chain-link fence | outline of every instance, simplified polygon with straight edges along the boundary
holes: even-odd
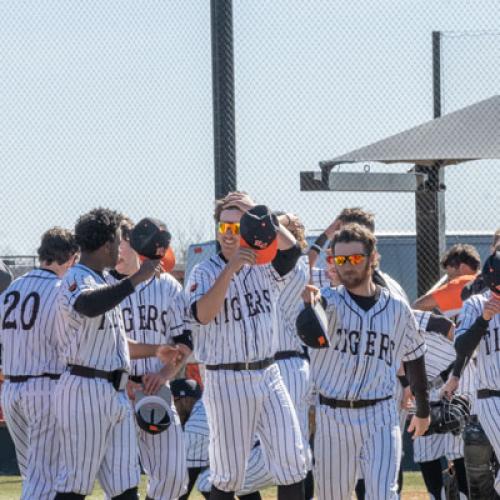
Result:
[[[0,254],[33,253],[41,233],[51,225],[72,226],[80,213],[100,204],[121,210],[136,219],[149,214],[165,219],[173,234],[178,260],[182,260],[188,244],[213,237],[211,212],[214,193],[210,2],[179,1],[39,2],[4,2],[0,8],[3,28],[0,34],[2,79],[0,99],[0,160],[3,174],[0,186]],[[415,234],[415,193],[345,192],[300,192],[299,176],[302,171],[320,170],[318,164],[433,119],[433,70],[432,31],[441,31],[441,82],[442,114],[454,111],[498,93],[500,34],[482,31],[500,14],[500,6],[490,2],[454,5],[384,1],[369,3],[286,0],[233,0],[237,185],[261,202],[299,214],[310,234],[325,228],[344,206],[361,206],[375,213],[378,233]],[[499,224],[495,205],[500,177],[497,159],[445,167],[446,228],[455,232],[492,232]],[[368,162],[371,172],[407,172],[411,164]],[[340,170],[362,172],[367,162],[340,165]],[[401,259],[416,259],[411,251]]]

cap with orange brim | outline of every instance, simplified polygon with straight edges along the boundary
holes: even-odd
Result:
[[[277,238],[279,223],[277,217],[264,205],[256,205],[243,214],[240,221],[240,246],[243,248],[248,248],[254,251],[256,255],[256,264],[260,265],[272,262],[276,256],[278,249],[278,242]]]

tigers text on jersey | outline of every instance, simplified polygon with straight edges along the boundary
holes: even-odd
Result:
[[[196,359],[204,364],[216,364],[262,360],[272,357],[276,351],[273,337],[276,319],[276,311],[280,290],[286,281],[274,269],[271,264],[264,265],[244,266],[232,278],[225,297],[223,306],[214,319],[205,325],[201,324],[193,330],[193,340]],[[210,290],[227,264],[219,253],[197,265],[191,273],[186,289],[190,308]]]
[[[309,280],[309,268],[307,258],[303,257],[298,260],[295,267],[289,274],[278,301],[277,340],[277,351],[292,351],[303,352],[302,345],[296,333],[296,328],[295,323],[302,304],[301,295]]]
[[[128,346],[124,331],[119,305],[103,314],[93,318],[82,315],[74,309],[74,305],[80,294],[88,290],[94,290],[113,283],[114,279],[105,271],[102,275],[82,264],[77,264],[66,273],[61,284],[59,297],[58,332],[59,345],[62,357],[65,363],[85,366],[107,371],[122,369],[129,370],[130,364]]]
[[[481,339],[477,349],[476,385],[477,389],[483,389],[500,390],[500,314],[497,314],[489,321],[488,328],[485,335]],[[482,315],[485,304],[491,296],[491,291],[487,290],[485,293],[472,296],[465,302],[458,320],[458,327],[454,337],[457,338],[464,334],[474,323],[478,317]]]
[[[0,341],[3,345],[3,371],[5,375],[39,375],[43,373],[57,374],[63,372],[65,365],[58,359],[57,340],[55,325],[57,308],[57,299],[61,282],[60,278],[53,272],[45,269],[34,269],[14,281],[3,293],[0,300]]]
[[[380,288],[380,296],[376,303],[370,310],[366,311],[359,307],[342,285],[335,289],[327,288],[321,291],[326,303],[326,310],[328,321],[328,334],[330,345],[329,349],[310,349],[312,383],[324,396],[342,400],[364,400],[384,398],[393,394],[396,381],[396,373],[402,360],[409,361],[421,357],[425,351],[425,343],[422,334],[418,331],[415,319],[407,303],[402,298],[392,295],[387,288]]]
[[[140,343],[149,344],[172,344],[172,337],[183,334],[184,328],[184,320],[186,312],[185,297],[181,285],[170,275],[166,273],[138,285],[133,293],[120,303],[125,332],[128,337]],[[157,372],[164,366],[156,356],[132,361],[132,375],[139,375]]]

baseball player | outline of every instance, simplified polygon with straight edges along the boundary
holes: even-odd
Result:
[[[196,380],[192,379],[179,378],[174,380],[170,383],[170,387],[180,421],[184,431],[184,441],[189,480],[187,490],[180,500],[187,500],[194,486],[199,475],[203,470],[207,469],[209,464],[208,453],[208,425],[206,422],[206,414],[201,400],[202,394],[202,389],[200,385]]]
[[[74,262],[78,248],[74,237],[70,231],[59,228],[51,228],[43,234],[38,252],[40,266],[18,278],[5,290],[0,303],[0,341],[3,346],[3,369],[5,380],[2,390],[2,405],[7,426],[15,446],[18,465],[23,479],[21,499],[53,500],[55,493],[54,475],[59,455],[59,442],[56,432],[53,398],[54,389],[64,367],[58,357],[55,329],[57,297],[61,282],[61,277]]]
[[[185,299],[181,285],[169,273],[162,273],[138,285],[133,292],[120,304],[125,332],[128,337],[138,342],[149,344],[176,344],[183,356],[182,362],[190,355],[192,347],[190,332],[185,330]],[[187,472],[181,423],[172,400],[171,408],[172,422],[164,432],[152,434],[138,427],[138,440],[140,461],[148,477],[147,500],[171,500],[179,498],[187,487]],[[136,240],[149,240],[165,226],[158,221],[148,218],[142,220],[133,228],[130,220],[122,223],[122,239],[120,245],[120,257],[115,270],[123,276],[131,276],[139,270],[140,264],[139,255],[131,246],[131,236]],[[163,365],[156,356],[132,361],[130,381],[143,385],[146,394],[154,394],[175,375],[169,365]]]
[[[483,279],[489,289],[481,294],[471,296],[465,303],[459,317],[459,325],[456,332],[455,347],[458,355],[470,359],[477,347],[477,398],[475,402],[475,408],[481,424],[495,452],[496,456],[500,456],[500,384],[499,380],[500,368],[500,251],[497,251],[486,259],[483,269]],[[496,476],[495,487],[496,492],[500,495],[500,473]]]
[[[289,395],[274,360],[274,327],[276,320],[276,308],[280,291],[286,280],[285,276],[294,268],[301,253],[293,237],[264,206],[256,206],[248,196],[242,193],[232,193],[217,203],[215,215],[218,225],[217,240],[222,250],[219,254],[197,265],[192,272],[186,288],[193,317],[200,324],[193,334],[196,358],[205,365],[205,402],[210,430],[209,452],[213,484],[210,499],[234,498],[234,492],[242,489],[246,466],[256,431],[270,460],[272,473],[278,484],[278,498],[303,499],[303,480],[306,474],[304,451],[299,423]]]
[[[194,380],[184,379],[177,379],[171,382],[171,388],[175,401],[176,407],[184,427],[184,437],[190,482],[187,493],[180,500],[187,500],[192,487],[196,484],[201,493],[208,499],[212,485],[210,476],[208,452],[209,442],[209,430],[205,408],[201,398],[202,394],[201,387]],[[257,442],[250,454],[246,470],[244,488],[236,494],[240,500],[260,500],[259,489],[273,484],[273,478],[269,471],[269,466],[263,455],[261,445]]]
[[[357,224],[349,224],[334,235],[331,247],[341,287],[322,289],[321,299],[327,308],[329,347],[322,349],[311,349],[311,381],[319,391],[316,416],[315,457],[315,480],[319,499],[350,499],[357,477],[364,477],[367,497],[382,500],[397,498],[397,480],[401,451],[401,435],[393,393],[396,382],[396,374],[402,360],[406,362],[406,368],[416,400],[417,411],[411,422],[408,430],[416,436],[423,435],[429,426],[429,405],[423,353],[425,349],[424,339],[417,329],[415,319],[406,301],[373,281],[373,268],[376,258],[375,237],[368,229]]]
[[[460,435],[456,436],[450,433],[417,437],[414,441],[414,461],[419,464],[428,491],[432,499],[440,500],[444,492],[441,457],[445,456],[447,460],[452,462],[457,478],[461,496],[466,498],[468,492],[467,481],[463,457],[464,453],[463,439]],[[452,321],[443,316],[438,316],[428,312],[414,311],[420,331],[425,332],[426,351],[425,360],[426,369],[429,385],[432,388],[430,398],[432,402],[441,400],[440,388],[447,379],[455,359],[455,351],[452,343],[454,326]],[[459,394],[466,395],[469,399],[473,398],[471,383],[473,379],[472,365],[468,365],[466,373],[462,380]]]
[[[129,347],[132,357],[145,357],[155,355],[158,346],[128,342],[124,332],[119,305],[141,283],[152,277],[159,262],[155,260],[145,261],[139,270],[130,277],[114,284],[105,269],[116,267],[119,255],[121,214],[108,209],[98,208],[80,217],[75,228],[75,236],[81,250],[80,261],[65,274],[60,287],[58,306],[58,345],[66,370],[61,377],[55,391],[55,407],[58,431],[61,445],[61,457],[56,483],[56,500],[71,500],[82,499],[92,491],[95,479],[98,478],[106,494],[113,499],[129,500],[138,498],[139,469],[136,436],[133,414],[125,390],[130,366]],[[164,350],[175,352],[173,347]]]
[[[335,232],[340,230],[347,224],[355,223],[365,227],[374,234],[375,232],[375,214],[357,207],[351,208],[344,208],[336,218],[315,241],[308,252],[309,264],[311,268],[311,283],[319,289],[330,284],[323,284],[327,278],[334,282],[338,280],[333,262],[333,258],[331,255],[327,256],[327,264],[330,260],[328,270],[319,270],[315,265],[319,254],[327,244],[333,239]],[[393,294],[397,294],[408,302],[408,298],[406,293],[398,282],[388,275],[380,270],[378,266],[380,258],[377,254],[373,271],[374,275],[374,281],[382,286],[387,287]]]
[[[277,311],[278,319],[276,324],[277,342],[277,351],[274,356],[280,371],[283,380],[293,402],[299,421],[303,437],[304,447],[307,451],[306,455],[308,470],[308,475],[305,482],[305,499],[313,498],[312,455],[309,446],[309,372],[309,360],[307,354],[296,333],[296,319],[302,303],[301,297],[304,287],[309,281],[310,273],[307,256],[303,255],[298,261],[294,269],[289,273],[288,278],[279,298]],[[304,235],[304,227],[296,215],[284,213],[276,213],[281,224],[292,233],[302,250],[307,246]]]

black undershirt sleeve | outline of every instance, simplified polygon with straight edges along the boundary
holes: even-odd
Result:
[[[452,375],[456,377],[460,378],[463,372],[463,370],[467,363],[468,359],[465,356],[457,354],[455,361],[453,365]]]
[[[302,253],[300,246],[296,244],[289,249],[285,250],[278,250],[276,256],[272,262],[273,267],[281,277],[289,273],[295,266]]]
[[[470,358],[478,345],[482,337],[486,333],[489,322],[481,316],[479,316],[469,329],[463,334],[458,337],[455,342],[455,349],[458,356],[462,356],[464,358]]]
[[[135,290],[130,279],[125,279],[116,284],[102,287],[98,289],[84,291],[76,300],[74,307],[77,312],[88,317],[95,317],[105,313],[119,304],[129,295]]]
[[[416,408],[416,416],[420,418],[424,418],[428,417],[430,412],[428,387],[424,356],[422,356],[414,360],[403,363],[404,365],[405,372],[410,384],[410,387],[415,398]]]

